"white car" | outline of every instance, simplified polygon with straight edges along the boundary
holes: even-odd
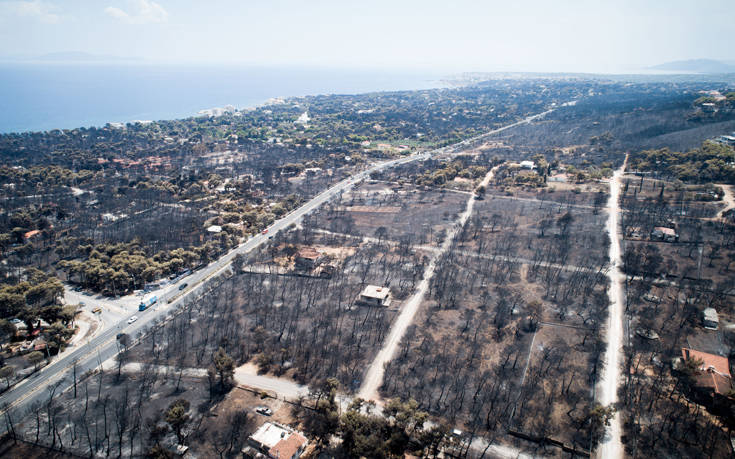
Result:
[[[130,324],[134,323],[138,318],[135,314],[128,319],[127,323]]]

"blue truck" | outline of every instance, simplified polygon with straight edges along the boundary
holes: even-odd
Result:
[[[141,301],[141,302],[139,306],[139,311],[144,311],[151,306],[157,302],[158,298],[155,295]]]

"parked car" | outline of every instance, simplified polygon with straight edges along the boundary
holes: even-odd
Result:
[[[271,416],[273,413],[271,409],[267,407],[263,406],[260,406],[255,408],[255,412],[262,415],[267,416]]]

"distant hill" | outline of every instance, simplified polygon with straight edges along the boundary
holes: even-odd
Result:
[[[673,61],[657,65],[649,68],[654,70],[678,72],[689,73],[735,73],[735,63],[732,61],[721,61],[710,59],[694,59],[690,60]]]
[[[107,61],[123,61],[140,60],[135,58],[93,54],[84,52],[71,51],[69,52],[58,52],[45,54],[35,58],[35,60],[46,61],[86,62]]]

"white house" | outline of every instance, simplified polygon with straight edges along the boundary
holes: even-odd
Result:
[[[285,426],[276,423],[266,422],[252,435],[248,439],[249,446],[245,447],[242,451],[244,457],[254,458],[287,459],[298,459],[308,445],[308,441],[304,435]]]
[[[367,285],[360,295],[358,302],[368,306],[379,306],[388,307],[391,303],[391,295],[389,287],[382,287],[371,285]]]

